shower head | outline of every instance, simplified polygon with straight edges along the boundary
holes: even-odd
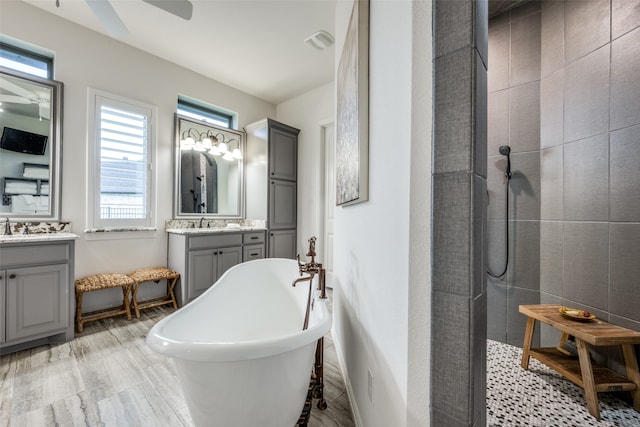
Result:
[[[502,155],[509,156],[511,151],[510,146],[506,145],[504,145],[499,147],[499,153]]]
[[[511,152],[510,146],[506,145],[504,145],[499,147],[499,153],[507,157],[507,163],[505,173],[508,182],[511,178],[512,174],[511,175],[510,154],[510,150]]]

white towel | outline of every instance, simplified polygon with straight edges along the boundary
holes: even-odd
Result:
[[[5,184],[5,193],[18,194],[37,194],[37,182],[15,181],[7,181]]]
[[[43,184],[45,183],[41,184],[40,193],[42,195],[49,195],[49,184]]]
[[[23,172],[23,176],[28,178],[47,179],[49,178],[49,171],[48,167],[30,167],[28,166],[24,168]]]
[[[27,212],[32,212],[32,213],[36,211],[36,202],[34,196],[28,195],[16,195],[11,197],[11,212],[18,212],[22,213]]]
[[[37,197],[34,197],[36,204],[36,210],[39,211],[48,211],[49,207],[49,197],[47,196],[39,196],[41,197],[35,196]]]

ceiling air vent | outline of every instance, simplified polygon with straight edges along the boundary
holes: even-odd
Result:
[[[304,41],[308,44],[319,50],[322,50],[330,46],[334,43],[334,37],[330,34],[324,30],[320,30],[311,35],[307,37]]]

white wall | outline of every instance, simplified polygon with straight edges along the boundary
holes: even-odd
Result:
[[[318,237],[317,254],[323,254],[324,246],[320,212],[323,196],[323,176],[321,172],[323,156],[322,126],[335,120],[335,84],[331,82],[297,97],[277,105],[277,120],[301,130],[298,139],[298,182],[297,242],[298,252],[303,260],[308,247],[308,239],[313,236]]]
[[[174,115],[179,94],[222,106],[238,113],[238,124],[240,128],[247,124],[265,117],[275,115],[275,106],[271,104],[92,31],[18,1],[3,2],[0,26],[3,35],[55,52],[55,79],[64,83],[62,163],[62,220],[71,221],[74,232],[82,236],[76,243],[76,277],[94,273],[111,271],[124,272],[137,268],[156,265],[166,265],[167,237],[163,231],[165,221],[172,218]],[[155,212],[158,231],[155,235],[147,237],[118,233],[107,240],[87,240],[86,229],[87,159],[87,89],[90,87],[151,104],[158,107],[156,158],[156,178],[157,196]],[[91,309],[93,295],[88,295],[85,305]]]
[[[426,2],[372,0],[370,8],[369,165],[369,201],[352,206],[337,208],[335,216],[335,247],[334,336],[358,424],[369,427],[381,426],[428,425],[429,411],[429,264],[431,105],[431,5]],[[338,2],[336,13],[337,66],[351,10],[351,2]],[[373,374],[372,400],[369,399],[367,369]]]

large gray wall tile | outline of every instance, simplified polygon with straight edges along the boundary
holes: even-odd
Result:
[[[609,223],[565,222],[564,227],[564,281],[563,298],[581,303],[607,311],[609,306],[609,289],[608,285],[609,273]]]
[[[510,286],[529,289],[538,291],[540,288],[540,221],[515,221],[512,225],[509,244],[510,255],[509,260],[509,268],[507,274],[507,279]]]
[[[437,76],[435,84],[435,140],[437,145],[447,149],[434,149],[434,173],[460,171],[468,171],[471,165],[472,129],[472,109],[474,105],[472,98],[472,77],[475,73],[474,64],[475,50],[465,48],[435,60],[435,72]]]
[[[473,2],[466,0],[449,0],[436,3],[438,7],[434,7],[434,37],[435,57],[437,58],[455,51],[461,48],[469,46],[472,42],[473,30]]]
[[[563,223],[556,221],[552,222],[542,221],[540,228],[540,290],[545,293],[559,297],[562,297],[563,275]]]
[[[609,57],[610,47],[608,45],[568,65],[565,70],[564,92],[565,96],[564,133],[565,142],[573,141],[606,132],[609,128]]]
[[[513,153],[538,150],[540,146],[540,81],[533,82],[510,88],[510,107],[509,111],[510,125],[510,143]]]
[[[470,299],[466,296],[460,296],[436,291],[432,293],[433,304],[432,317],[432,360],[431,379],[432,389],[439,391],[432,395],[432,406],[436,409],[443,411],[458,419],[466,420],[471,406],[467,398],[471,386],[470,369],[470,330],[466,328],[461,328],[460,325],[470,325],[471,317]],[[465,396],[464,400],[459,398]]]
[[[459,173],[455,174],[441,174],[434,176],[433,242],[434,256],[432,270],[433,286],[435,290],[463,295],[469,295],[472,290],[469,283],[471,267],[471,253],[469,249],[472,242],[472,222],[471,195],[472,175],[467,173]]]
[[[488,38],[489,42],[488,83],[488,88],[490,92],[509,88],[510,48],[510,26],[507,21],[507,25],[490,25]]]
[[[607,221],[609,217],[609,197],[608,193],[609,187],[608,177],[609,163],[608,158],[609,154],[608,133],[572,143],[565,144],[564,149],[563,167],[564,199],[563,207],[565,220],[572,220]]]
[[[475,18],[474,22],[475,26],[474,31],[474,44],[485,66],[488,62],[488,0],[475,0],[473,4],[475,11]]]
[[[487,311],[487,338],[501,342],[506,342],[507,320],[506,303],[507,305],[507,286],[500,280],[492,277],[488,277],[487,282],[487,298],[488,302]]]
[[[538,322],[538,324],[540,335],[540,347],[556,347],[560,341],[561,333],[558,329],[541,322]],[[540,298],[540,304],[553,304],[562,305],[562,299],[554,295],[544,294],[546,293],[542,292]]]
[[[474,106],[474,111],[473,152],[474,160],[473,169],[476,174],[485,178],[487,173],[487,142],[488,128],[487,71],[479,53],[476,51],[474,55],[475,67]]]
[[[640,26],[640,0],[612,0],[611,4],[612,8],[612,39],[615,39],[624,34]]]
[[[511,165],[512,177],[510,183],[511,198],[510,207],[513,211],[512,217],[519,220],[540,220],[540,155],[538,151],[531,152],[519,153],[511,155]]]
[[[610,9],[609,1],[594,1],[574,0],[576,1],[565,1],[565,61],[567,64],[580,58],[594,51],[608,43],[610,40]]]
[[[482,418],[481,414],[486,412],[486,361],[487,354],[486,350],[487,330],[486,326],[487,312],[487,294],[484,293],[471,301],[471,317],[472,321],[471,332],[471,354],[470,352],[472,371],[472,383],[468,392],[470,400],[472,404],[471,415],[471,421]]]
[[[544,220],[561,220],[564,218],[563,209],[563,147],[559,146],[545,149],[540,152],[540,218]]]
[[[536,81],[540,79],[540,64],[541,34],[540,30],[541,26],[540,13],[536,13],[517,20],[512,19],[511,28],[511,51],[510,84],[512,87],[521,84]]]
[[[506,163],[506,156],[493,156],[488,158],[488,165],[489,165],[487,181],[488,199],[488,219],[506,219],[505,206],[506,186],[507,178],[505,177]],[[514,213],[512,209],[510,213]],[[509,218],[513,218],[512,214]]]
[[[491,92],[488,95],[488,115],[487,120],[488,124],[487,151],[489,156],[497,155],[499,146],[504,145],[509,145],[509,90],[499,90],[501,91]]]
[[[472,175],[473,182],[472,207],[472,228],[471,232],[472,246],[471,256],[472,260],[471,282],[472,290],[470,295],[474,298],[482,294],[486,293],[486,273],[485,268],[487,220],[486,189],[486,180],[478,175]]]
[[[610,133],[610,221],[627,221],[640,222],[640,125],[638,125]]]
[[[507,316],[508,320],[507,331],[507,343],[515,346],[522,347],[523,343],[526,326],[527,317],[519,312],[519,305],[540,304],[540,292],[528,289],[523,289],[515,287],[509,287],[507,290]],[[533,341],[533,346],[538,348],[540,340],[540,334],[539,327],[535,329]]]
[[[611,50],[611,130],[633,125],[640,124],[640,28],[638,28],[614,41]]]
[[[564,140],[564,100],[563,96],[564,88],[564,71],[560,70],[542,79],[540,87],[540,147],[543,148],[561,145]]]
[[[564,2],[558,1],[542,1],[541,30],[541,76],[545,77],[564,67]]]
[[[487,250],[486,263],[488,270],[495,275],[499,275],[503,273],[506,261],[506,248],[505,241],[507,233],[507,225],[513,227],[512,222],[507,223],[506,221],[502,220],[489,220],[487,228]]]
[[[610,313],[626,317],[636,321],[640,321],[640,261],[640,224],[621,224],[611,223],[610,228],[610,264],[611,275],[610,294]]]

